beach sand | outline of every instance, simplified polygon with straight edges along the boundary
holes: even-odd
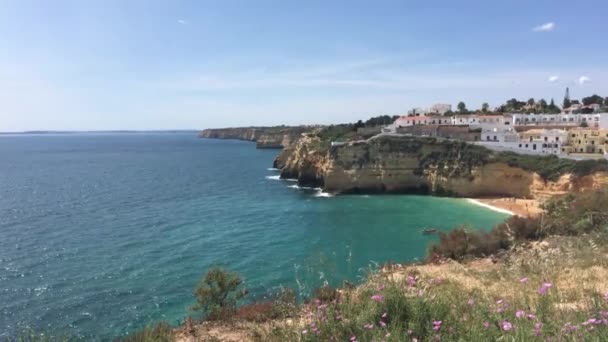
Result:
[[[476,199],[468,199],[473,203],[486,207],[490,209],[509,214],[525,217],[531,216],[532,217],[539,215],[543,211],[540,207],[541,203],[537,200],[529,199],[507,198],[480,198]]]

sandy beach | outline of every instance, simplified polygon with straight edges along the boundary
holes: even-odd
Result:
[[[524,217],[532,216],[536,216],[543,212],[540,206],[540,202],[536,200],[530,199],[506,198],[479,198],[477,199],[469,199],[470,202],[496,211],[512,215],[516,215]]]

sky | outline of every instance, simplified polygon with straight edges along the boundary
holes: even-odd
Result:
[[[568,86],[573,99],[594,94],[608,96],[607,1],[512,1],[436,1],[280,0],[206,1],[152,0],[73,0],[0,0],[0,131],[47,130],[192,129],[235,126],[292,124],[323,124],[349,122],[384,114],[401,115],[411,108],[464,101],[469,109],[479,108],[484,101],[496,107],[510,98],[555,98],[559,105]]]

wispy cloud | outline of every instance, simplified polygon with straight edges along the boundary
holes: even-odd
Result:
[[[183,19],[178,19],[177,22],[182,25],[185,25],[189,23],[185,20]]]
[[[548,79],[548,81],[553,83],[559,80],[559,77],[556,75],[552,75],[554,76],[550,76]]]
[[[544,24],[534,27],[533,30],[533,31],[538,32],[549,32],[554,30],[556,26],[557,25],[553,22],[549,22]]]
[[[589,77],[585,76],[581,76],[580,78],[579,76],[578,82],[581,86],[582,85],[591,81],[591,79]]]

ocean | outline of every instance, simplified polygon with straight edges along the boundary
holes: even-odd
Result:
[[[0,329],[0,339],[13,337],[26,329],[79,336],[91,340],[109,340],[161,319],[175,324],[187,315],[194,298],[192,293],[197,283],[210,266],[219,265],[241,274],[252,298],[260,298],[284,286],[294,288],[303,297],[322,284],[341,285],[343,280],[357,282],[378,265],[387,261],[404,262],[423,258],[428,245],[435,237],[419,233],[423,227],[435,227],[444,231],[462,223],[477,229],[489,229],[507,216],[459,199],[397,195],[356,195],[332,196],[317,189],[300,189],[295,182],[279,180],[277,171],[270,168],[278,150],[257,150],[252,142],[200,139],[193,134],[137,134],[77,134],[0,136]]]

